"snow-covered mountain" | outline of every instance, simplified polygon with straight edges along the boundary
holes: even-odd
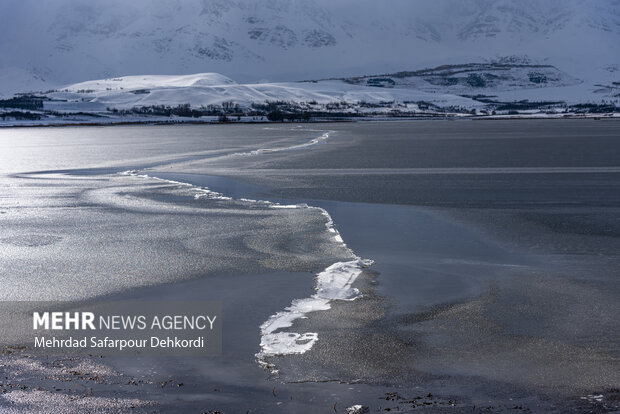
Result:
[[[612,80],[607,68],[620,63],[620,0],[371,0],[109,0],[97,2],[89,0],[2,0],[0,9],[0,93],[40,89],[88,80],[140,74],[179,74],[219,72],[243,82],[267,80],[293,80],[364,75],[422,69],[447,64],[461,64],[495,59],[499,56],[527,56],[535,63],[555,65],[576,78]]]
[[[0,126],[15,125],[102,124],[136,122],[233,122],[300,121],[338,119],[377,119],[479,116],[534,116],[538,117],[593,116],[619,116],[620,82],[594,86],[576,79],[553,66],[517,62],[509,61],[446,65],[429,69],[368,76],[294,82],[239,83],[219,73],[201,73],[189,75],[139,75],[107,78],[82,82],[34,94],[20,94],[8,99],[0,99]]]

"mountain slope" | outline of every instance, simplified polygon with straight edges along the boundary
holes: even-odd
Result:
[[[476,63],[453,65],[444,65],[436,68],[413,71],[404,71],[392,74],[348,78],[344,80],[352,84],[389,88],[398,87],[413,88],[430,92],[447,92],[457,94],[477,94],[504,91],[567,86],[579,84],[578,80],[563,72],[551,65],[536,65],[519,62],[502,62]]]
[[[0,3],[0,37],[9,41],[0,42],[0,73],[18,67],[27,78],[41,79],[52,86],[86,80],[149,73],[169,74],[211,72],[224,73],[242,82],[265,79],[294,80],[394,72],[407,69],[479,61],[507,55],[529,55],[535,62],[557,65],[577,77],[594,79],[605,72],[599,68],[620,62],[617,45],[620,40],[620,2],[616,0],[445,0],[392,0],[387,3],[376,0],[190,0],[146,0],[93,2],[88,0],[57,0],[51,3],[32,0],[8,0]],[[16,92],[13,77],[0,76],[0,92]]]

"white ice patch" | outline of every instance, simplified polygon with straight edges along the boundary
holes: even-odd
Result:
[[[319,209],[323,215],[327,218],[326,226],[328,231],[333,234],[334,234],[334,240],[338,243],[340,243],[346,246],[343,239],[342,238],[338,231],[335,227],[332,219],[328,212],[324,209],[319,207],[312,207]]]
[[[346,408],[346,414],[365,414],[369,413],[369,411],[368,407],[360,405],[354,405]]]
[[[246,152],[241,152],[230,154],[230,156],[253,156],[268,153],[296,150],[308,148],[328,139],[330,135],[330,132],[325,132],[320,136],[311,140],[308,142],[301,144],[286,147],[258,149]]]
[[[587,395],[587,397],[582,397],[580,398],[586,400],[590,403],[599,403],[603,401],[604,399],[604,395],[600,394],[596,394],[592,395]]]
[[[280,209],[294,209],[299,208],[302,206],[296,205],[287,205],[273,204],[272,203],[271,208]]]
[[[277,355],[301,354],[311,349],[318,339],[318,333],[312,332],[301,333],[282,331],[282,329],[291,327],[295,320],[305,318],[309,312],[331,309],[331,300],[353,300],[361,296],[359,290],[351,286],[364,269],[373,264],[373,260],[365,260],[358,258],[352,261],[342,262],[336,262],[317,275],[316,293],[309,298],[293,300],[290,306],[272,316],[260,326],[261,334],[261,350],[256,356],[262,365],[270,367],[265,361],[266,357]]]
[[[361,296],[359,290],[351,286],[365,268],[375,263],[371,260],[365,260],[356,256],[351,249],[347,249],[356,259],[345,262],[336,262],[317,275],[316,293],[309,298],[293,300],[290,306],[272,316],[260,326],[261,334],[261,351],[255,355],[261,365],[275,372],[274,366],[266,362],[267,357],[278,355],[302,354],[311,349],[318,340],[318,333],[314,332],[301,333],[282,331],[282,329],[292,327],[294,320],[307,318],[307,313],[315,311],[327,310],[331,308],[330,302],[334,300],[353,300]],[[325,226],[335,242],[346,246],[329,213],[323,208],[304,205],[300,205],[296,207],[318,209],[327,219]],[[272,208],[282,208],[287,206],[272,205]]]
[[[230,197],[225,196],[220,193],[208,189],[208,188],[204,187],[203,188],[199,188],[195,189],[196,193],[194,196],[195,199],[207,198],[209,199],[228,200],[232,200],[232,198]]]
[[[194,198],[199,199],[204,198],[222,200],[232,200],[232,198],[211,190],[206,187],[198,187],[188,183],[173,180],[158,178],[160,177],[150,176],[146,174],[138,174],[137,170],[130,170],[122,172],[118,174],[156,180],[185,187],[190,187],[194,192]]]

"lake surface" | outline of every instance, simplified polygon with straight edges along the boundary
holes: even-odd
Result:
[[[573,120],[510,121],[429,121],[388,123],[107,127],[0,129],[1,300],[79,300],[91,298],[222,298],[225,316],[223,356],[206,360],[108,360],[106,365],[149,384],[171,377],[187,385],[176,390],[147,385],[131,388],[110,384],[95,386],[104,398],[136,398],[171,410],[216,409],[238,412],[322,412],[362,403],[373,408],[413,409],[401,399],[385,400],[385,392],[398,392],[406,398],[434,394],[433,405],[471,410],[486,405],[500,412],[520,405],[535,411],[603,409],[620,383],[620,123],[615,121]],[[333,263],[350,260],[355,255],[376,261],[353,283],[362,296],[354,301],[333,301],[329,310],[310,313],[293,323],[294,332],[318,332],[318,342],[305,354],[270,357],[279,372],[276,378],[255,363],[260,341],[259,325],[294,299],[313,295],[314,275]],[[38,385],[45,391],[17,394],[0,405],[25,409],[43,401],[52,383],[40,380],[40,372],[14,370],[14,381]],[[321,211],[327,211],[346,246],[334,241]],[[5,357],[5,372],[28,357]],[[282,209],[247,199],[301,206]],[[587,395],[603,395],[601,402]]]

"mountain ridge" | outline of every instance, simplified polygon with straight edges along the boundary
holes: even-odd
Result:
[[[0,36],[11,41],[0,43],[0,91],[6,94],[19,91],[12,84],[43,83],[51,87],[88,80],[146,73],[183,74],[210,72],[224,73],[243,82],[270,80],[284,81],[395,72],[404,68],[416,68],[483,60],[505,55],[529,55],[533,60],[562,66],[574,76],[593,79],[601,74],[599,66],[620,63],[616,45],[620,40],[620,2],[616,0],[583,1],[489,0],[393,0],[387,6],[376,1],[278,0],[136,0],[129,3],[119,0],[96,3],[84,0],[63,0],[47,3],[30,0],[2,2],[0,14],[13,24],[0,26]],[[17,72],[23,81],[16,82]]]

